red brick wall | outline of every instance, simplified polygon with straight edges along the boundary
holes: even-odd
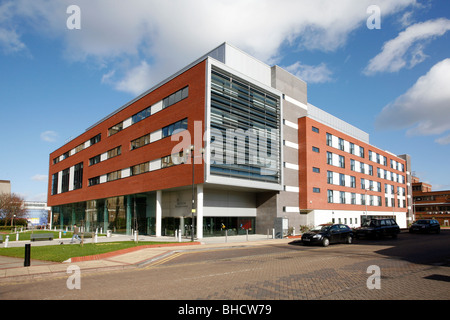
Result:
[[[359,205],[332,203],[328,203],[327,196],[327,190],[343,191],[352,193],[363,194],[365,193],[361,186],[360,178],[362,178],[376,182],[381,182],[381,192],[373,191],[367,191],[367,195],[381,196],[382,202],[382,206],[370,206],[368,196],[367,198],[368,210],[375,211],[392,211],[392,207],[385,207],[385,201],[384,184],[394,185],[396,191],[398,186],[400,186],[406,189],[406,172],[398,171],[390,167],[390,158],[405,165],[405,161],[381,150],[307,117],[298,118],[299,164],[299,209],[345,210],[354,211],[356,210],[365,211],[365,205]],[[365,158],[326,145],[326,132],[365,148]],[[327,184],[327,170],[334,172],[356,177],[356,188],[346,187],[334,184]],[[404,184],[377,177],[377,167],[405,176],[405,182]],[[372,165],[374,174],[373,176],[350,170],[350,159]],[[344,156],[345,160],[345,169],[327,164],[327,151]],[[368,160],[368,154],[369,150],[387,157],[387,166]],[[397,208],[397,196],[395,196],[395,212],[406,212],[408,208]],[[312,171],[312,167],[316,167],[320,168],[320,173],[316,173]],[[313,146],[318,147],[321,151],[318,153],[312,151]],[[320,193],[313,193],[313,187],[320,188]],[[318,133],[312,131],[312,125],[320,130]]]
[[[134,150],[130,150],[130,141],[182,119],[188,116],[188,128],[193,140],[194,121],[201,121],[204,129],[205,119],[205,60],[136,101],[126,108],[97,125],[50,154],[49,167],[48,205],[53,206],[63,204],[156,190],[192,184],[192,166],[185,164],[171,167],[88,187],[88,179],[94,177],[166,156],[171,154],[173,147],[177,145],[180,141],[173,141],[168,137],[145,146]],[[189,85],[189,97],[109,137],[107,129],[124,120],[186,86]],[[83,161],[83,188],[51,196],[52,175],[77,164]],[[101,141],[54,165],[52,160],[93,137],[99,133],[102,135]],[[89,167],[89,159],[114,148],[120,145],[122,146],[121,155],[101,162]],[[196,169],[195,182],[200,183],[204,182],[203,171],[203,164],[197,164]]]

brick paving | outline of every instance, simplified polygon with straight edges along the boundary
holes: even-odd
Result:
[[[99,266],[96,272],[86,273],[83,268],[82,290],[66,290],[65,285],[68,276],[62,271],[53,278],[29,279],[15,283],[0,283],[0,297],[7,299],[24,299],[42,296],[48,299],[120,299],[195,300],[427,300],[450,300],[450,268],[448,264],[426,264],[408,260],[404,257],[382,254],[388,252],[392,253],[393,246],[386,242],[377,242],[368,244],[334,245],[326,248],[314,247],[290,246],[286,240],[255,243],[239,243],[227,246],[223,244],[179,247],[172,250],[165,248],[149,248],[98,262],[114,262],[120,265],[134,261],[130,269],[103,269]],[[366,269],[372,265],[378,266],[381,272],[380,289],[369,289],[366,282],[371,275]],[[160,259],[143,261],[145,255],[150,256],[158,254]],[[393,242],[404,245],[409,239],[406,234],[403,242]],[[5,297],[1,293],[9,292]]]

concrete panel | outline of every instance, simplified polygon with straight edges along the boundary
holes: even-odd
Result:
[[[273,87],[281,91],[287,95],[299,101],[304,104],[307,104],[307,83],[283,69],[278,66],[272,66],[272,74],[271,78],[272,86]]]

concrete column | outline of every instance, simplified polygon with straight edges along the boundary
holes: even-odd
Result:
[[[127,235],[131,235],[132,234],[131,230],[132,226],[132,208],[131,204],[132,198],[129,194],[128,196],[126,196],[127,201],[126,208],[126,233]]]
[[[203,189],[203,185],[198,183],[197,188],[197,215],[197,238],[199,239],[203,238]]]
[[[184,227],[184,218],[182,215],[180,218],[180,222],[179,226],[180,234],[184,236],[185,235],[184,230],[185,232]]]
[[[109,217],[108,206],[108,202],[109,201],[105,200],[103,216],[103,229],[105,233],[107,232],[109,225]]]
[[[157,191],[156,192],[156,217],[155,221],[156,225],[156,236],[159,237],[161,236],[162,220],[162,192],[163,191],[159,190]]]

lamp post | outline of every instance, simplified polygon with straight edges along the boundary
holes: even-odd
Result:
[[[194,241],[194,214],[196,213],[196,209],[195,192],[195,156],[194,154],[195,150],[195,146],[191,145],[189,150],[190,154],[190,158],[192,163],[192,198],[191,215],[192,219],[191,230],[191,241]],[[204,151],[203,147],[200,153],[200,157],[203,157]]]
[[[195,189],[194,191],[195,185],[195,167],[194,162],[195,164],[194,149],[194,145],[191,145],[190,150],[191,154],[192,170],[192,202],[191,213],[192,217],[191,224],[191,240],[193,243],[194,239],[194,214],[196,210],[195,205]]]
[[[365,191],[365,206],[366,212],[365,221],[363,222],[367,221],[368,210],[367,207],[367,191],[370,191],[368,190],[372,191],[373,187],[368,186],[370,187],[368,189],[364,189]]]
[[[393,200],[392,204],[393,210],[393,218],[395,221],[395,210],[394,212],[395,206],[395,195],[399,195],[397,196],[401,195],[399,193],[399,191],[395,192],[393,194]]]

